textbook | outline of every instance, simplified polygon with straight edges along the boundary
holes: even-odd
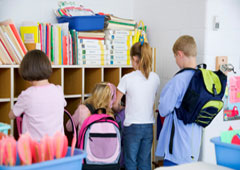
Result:
[[[24,43],[37,43],[39,42],[38,37],[38,26],[22,26],[21,25],[20,30],[21,37]]]
[[[118,17],[111,15],[107,16],[109,17],[110,21],[112,21],[124,23],[135,25],[136,25],[136,21],[135,21],[131,19],[126,19]]]

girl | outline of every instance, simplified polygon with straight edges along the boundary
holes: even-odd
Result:
[[[16,103],[13,107],[9,114],[9,119],[14,119],[24,113],[22,125],[22,133],[28,132],[33,139],[38,141],[45,135],[53,136],[58,130],[64,133],[63,125],[63,121],[64,107],[66,106],[66,102],[64,98],[63,90],[60,86],[49,83],[48,79],[52,73],[51,63],[45,53],[39,50],[32,50],[27,53],[23,59],[20,65],[19,73],[24,80],[29,81],[32,86],[21,92],[21,94],[19,95]]]
[[[120,105],[121,98],[125,93],[126,97],[126,102],[125,115],[123,137],[124,142],[123,146],[124,148],[124,152],[125,168],[131,170],[151,170],[151,150],[153,138],[153,125],[154,121],[153,109],[156,93],[158,88],[160,84],[160,80],[157,74],[152,71],[152,53],[151,48],[148,43],[142,43],[138,42],[133,45],[130,52],[132,65],[135,70],[132,72],[123,76],[117,88],[117,97],[116,101],[114,105],[114,110],[119,111],[121,106]]]
[[[106,109],[106,113],[111,115],[112,117],[113,115],[112,106],[116,98],[116,88],[113,84],[104,82],[103,82],[95,85],[94,89],[92,90],[92,94],[89,98],[84,101],[84,104],[80,104],[74,113],[74,114],[72,117],[73,121],[75,125],[78,129],[79,132],[85,119],[91,115],[95,110],[101,108]],[[68,131],[72,131],[72,126],[70,120],[67,123],[66,127]]]

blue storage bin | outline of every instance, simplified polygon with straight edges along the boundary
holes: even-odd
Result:
[[[8,134],[8,130],[12,127],[9,125],[4,123],[0,123],[0,132],[1,132],[7,135]]]
[[[21,167],[19,158],[17,155],[17,161],[16,166],[10,167],[12,166],[0,166],[0,169],[3,170],[43,170],[81,170],[82,168],[82,160],[86,157],[86,153],[83,151],[79,149],[75,149],[74,154],[74,156],[70,156],[71,151],[71,147],[68,147],[68,149],[67,156],[63,158],[59,159],[55,159],[50,161],[46,161],[39,163],[35,163],[31,165],[26,165],[22,166]]]
[[[231,168],[236,169],[240,169],[240,145],[237,145],[225,143],[221,142],[221,138],[220,137],[216,137],[211,139],[211,143],[212,141],[215,145],[216,160],[218,165],[220,165]]]
[[[62,23],[67,22],[69,23],[69,29],[75,29],[77,31],[89,31],[100,30],[104,29],[104,20],[105,16],[103,15],[97,15],[93,16],[65,16],[57,17],[58,23]]]

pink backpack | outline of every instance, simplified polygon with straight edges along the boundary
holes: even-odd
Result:
[[[86,159],[84,160],[84,164],[95,165],[119,164],[119,160],[121,151],[121,140],[119,128],[118,124],[114,120],[111,116],[104,114],[93,114],[84,121],[80,131],[79,134],[77,147],[81,149],[86,151],[87,155]]]

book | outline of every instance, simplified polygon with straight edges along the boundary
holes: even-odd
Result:
[[[2,27],[0,27],[0,38],[2,42],[5,46],[6,51],[8,52],[10,57],[14,63],[18,64],[20,63],[17,57],[15,52],[10,43],[7,39],[7,38],[4,33],[2,29]]]
[[[11,60],[10,55],[9,57],[8,53],[2,43],[2,41],[0,41],[0,55],[1,63],[4,64],[13,64],[13,62]]]
[[[21,37],[24,43],[37,43],[39,42],[38,37],[38,26],[22,26],[21,25],[20,30]]]
[[[5,31],[8,35],[11,40],[16,48],[16,49],[20,55],[21,57],[21,61],[24,56],[25,55],[20,46],[20,44],[19,44],[10,27],[10,25],[6,25],[1,27],[5,27]]]
[[[107,29],[116,30],[134,30],[135,28],[135,26],[125,25],[118,24],[109,22],[107,28]]]
[[[111,15],[107,16],[109,17],[110,21],[120,22],[125,23],[136,25],[136,21],[131,19],[126,19],[118,17]]]
[[[110,20],[111,21],[107,21],[110,23],[122,25],[131,26],[135,27],[136,26],[136,22],[135,24],[133,24],[122,22],[118,22]]]
[[[92,31],[88,31],[84,32],[80,32],[76,33],[79,35],[77,36],[84,37],[91,37],[100,38],[104,38],[105,34],[104,32]]]
[[[103,54],[99,55],[100,54],[94,54],[96,55],[92,54],[90,55],[86,54],[82,54],[78,56],[81,58],[79,59],[86,60],[96,60],[107,59],[107,55]]]
[[[92,37],[88,37],[78,36],[79,39],[85,39],[98,40],[104,40],[104,38]]]
[[[80,44],[100,44],[104,45],[104,40],[100,40],[88,39],[84,39],[78,38],[79,45]]]
[[[122,35],[127,35],[125,36],[129,35],[134,36],[135,32],[136,31],[126,30],[114,30],[108,29],[110,30],[105,30],[105,34],[108,35],[115,35],[113,36]]]
[[[79,47],[77,48],[81,49],[85,49],[98,50],[106,50],[107,49],[105,45],[93,44],[78,44]]]
[[[27,52],[27,50],[22,40],[18,31],[13,23],[11,24],[9,24],[9,25],[17,40],[24,54],[24,56]]]
[[[85,50],[79,50],[78,53],[80,55],[84,54],[87,55],[94,55],[98,54],[99,55],[104,54],[108,54],[108,50],[95,50],[85,49],[87,50],[83,49]]]

